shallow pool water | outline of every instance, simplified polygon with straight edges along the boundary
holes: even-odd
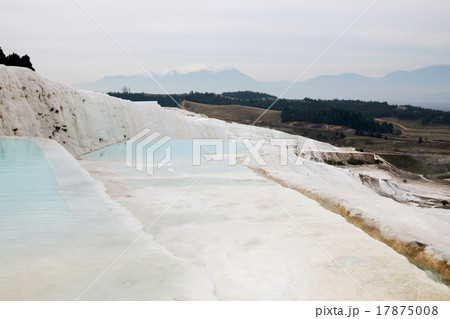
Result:
[[[169,300],[175,293],[178,300],[185,296],[195,296],[199,299],[212,299],[209,280],[200,270],[185,261],[175,257],[143,231],[143,225],[127,210],[109,198],[101,183],[94,181],[60,145],[53,141],[42,139],[0,138],[0,300],[62,300],[91,299],[130,299]],[[112,267],[93,288],[93,283],[104,271]],[[112,268],[115,259],[126,251],[126,255]],[[191,283],[180,287],[179,281]],[[170,267],[176,267],[175,273]]]
[[[234,179],[228,175],[242,172],[246,172],[249,168],[239,165],[229,165],[228,155],[229,145],[225,142],[223,146],[223,159],[219,160],[207,160],[204,155],[211,154],[215,154],[216,150],[214,146],[205,146],[201,148],[201,165],[194,165],[193,154],[193,146],[191,140],[173,139],[166,143],[164,147],[157,149],[154,154],[154,159],[155,163],[160,161],[166,156],[165,149],[170,146],[170,160],[165,166],[154,170],[153,179],[141,179],[140,182],[149,185],[156,183],[171,186],[190,184],[193,180],[185,177],[190,176],[203,176],[208,175],[208,179],[203,179],[203,183],[209,182],[213,184],[220,183],[235,185]],[[109,161],[118,163],[114,168],[122,174],[138,177],[145,177],[147,174],[138,171],[134,168],[130,168],[126,167],[126,144],[125,142],[112,145],[82,156],[82,160],[99,161]],[[247,151],[243,144],[238,142],[235,150],[231,153],[239,155],[247,154]],[[173,177],[170,179],[160,180],[157,182],[157,177]],[[152,146],[152,143],[147,144]],[[242,181],[237,182],[242,183]]]
[[[71,214],[64,201],[58,192],[58,186],[54,175],[46,160],[45,156],[37,143],[29,140],[21,139],[0,138],[0,241],[22,241],[27,238],[35,236],[40,233],[46,233],[46,239],[61,232],[71,223]]]

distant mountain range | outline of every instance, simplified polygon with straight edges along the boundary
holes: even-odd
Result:
[[[373,78],[351,73],[319,76],[309,80],[296,83],[283,97],[288,98],[305,98],[303,97],[326,99],[353,99],[383,101],[394,104],[408,104],[446,110],[450,110],[450,65],[437,65],[410,71],[398,71],[390,73],[380,78]],[[228,91],[239,91],[247,90],[267,93],[278,96],[293,82],[287,81],[258,81],[234,68],[218,70],[203,70],[187,73],[181,73],[174,71],[163,74],[152,73],[153,77],[170,93],[185,93],[191,91],[222,93]],[[74,84],[75,88],[101,92],[121,91],[125,85],[133,92],[164,93],[152,79],[146,75],[137,75],[135,76],[108,76],[94,82]]]

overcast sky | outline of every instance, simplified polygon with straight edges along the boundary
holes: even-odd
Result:
[[[77,0],[99,21],[101,25],[149,71],[160,71],[184,67],[185,71],[200,65],[234,67],[258,80],[293,80],[365,10],[373,0],[278,0],[274,1],[254,0],[206,0],[134,0],[120,1],[94,0]],[[31,1],[2,1],[0,13],[1,46],[6,55],[14,51],[20,54],[29,54],[37,71],[46,77],[69,84],[96,80],[107,75],[126,75],[143,74],[142,70],[79,8],[74,0],[49,0]],[[379,0],[361,19],[302,79],[306,79],[322,74],[336,74],[352,72],[379,77],[394,70],[409,70],[436,64],[450,64],[450,0]]]

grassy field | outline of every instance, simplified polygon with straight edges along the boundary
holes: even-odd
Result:
[[[450,142],[450,127],[447,125],[423,125],[420,120],[406,120],[394,118],[381,118],[375,120],[379,121],[383,121],[394,124],[394,128],[401,130],[404,137],[408,139],[413,139],[418,140],[421,136],[424,141],[441,141]]]
[[[264,111],[264,109],[253,107],[238,105],[217,105],[205,104],[187,101],[183,101],[181,104],[186,110],[201,114],[207,115],[209,117],[233,121],[246,124],[252,124]],[[261,124],[276,125],[281,125],[281,111],[269,110],[258,122]]]
[[[378,138],[366,136],[360,136],[349,133],[344,141],[339,141],[338,146],[345,146],[352,145],[358,149],[363,149],[366,151],[378,153],[378,152],[389,153],[406,153],[410,154],[429,153],[429,152],[434,153],[450,154],[450,142],[445,142],[433,140],[429,138],[420,143],[418,138],[411,139],[393,136],[387,136],[383,138]]]

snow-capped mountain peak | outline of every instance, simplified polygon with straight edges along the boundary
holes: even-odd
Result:
[[[154,73],[162,76],[178,74],[185,74],[202,71],[210,71],[208,72],[218,73],[222,71],[232,70],[236,69],[230,66],[216,65],[208,65],[200,63],[190,63],[192,64],[182,65],[177,67],[173,69],[168,69]]]

